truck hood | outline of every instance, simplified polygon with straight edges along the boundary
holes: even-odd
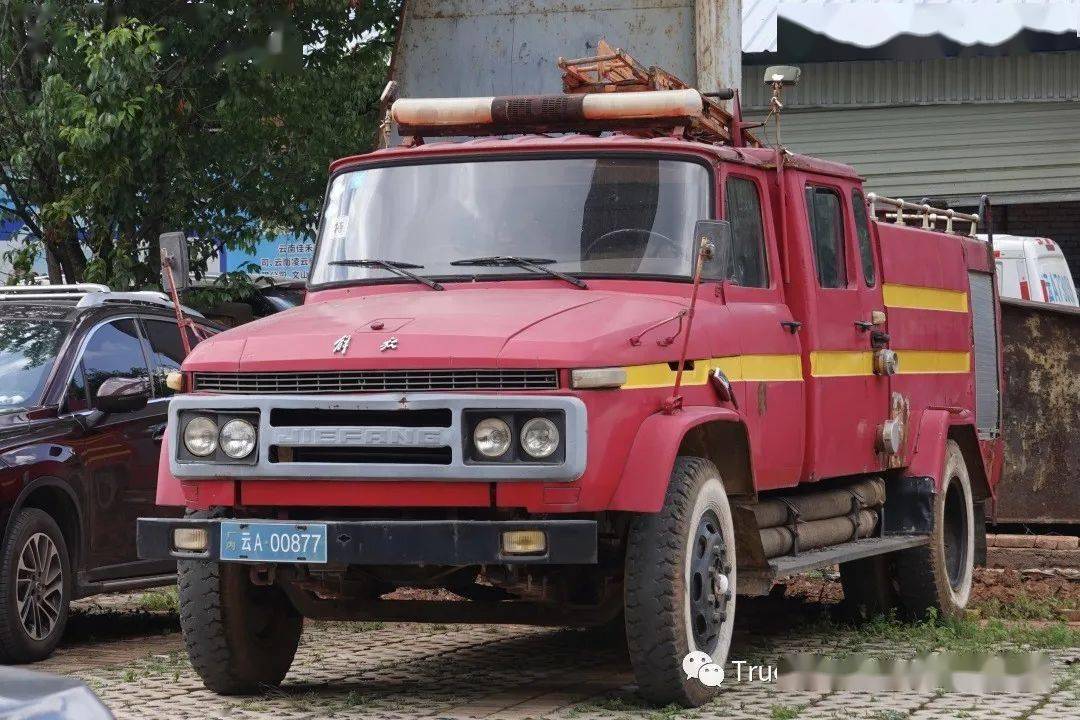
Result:
[[[657,344],[649,341],[636,348],[628,342],[631,335],[677,314],[686,304],[678,298],[596,290],[513,287],[494,288],[452,287],[445,292],[409,291],[317,301],[224,332],[197,345],[183,366],[187,370],[214,371],[321,371],[392,368],[566,367],[596,364],[602,356],[605,363],[626,362],[622,355],[632,355],[634,362],[656,362]],[[335,352],[335,344],[349,337],[345,352]]]

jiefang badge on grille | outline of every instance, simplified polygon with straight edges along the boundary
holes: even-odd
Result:
[[[398,349],[398,339],[395,337],[390,337],[381,344],[379,349],[381,353],[390,350],[394,350]]]
[[[332,354],[336,353],[345,355],[351,341],[351,335],[346,334],[336,340],[332,347]]]

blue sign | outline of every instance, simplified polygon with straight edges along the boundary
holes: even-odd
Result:
[[[224,272],[246,269],[244,265],[251,264],[258,266],[258,270],[251,270],[252,274],[259,275],[285,280],[304,280],[308,276],[315,246],[314,241],[292,235],[282,235],[259,244],[253,253],[237,250],[227,251],[223,248],[220,254],[221,265],[220,270]]]

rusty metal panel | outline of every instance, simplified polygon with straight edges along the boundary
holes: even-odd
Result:
[[[998,486],[994,522],[1053,523],[1080,523],[1080,443],[1076,437],[1080,425],[1080,309],[1014,300],[1001,300],[1005,383],[1003,428],[1005,455],[1002,479]]]
[[[407,0],[393,67],[394,79],[400,83],[402,96],[423,97],[561,93],[560,73],[556,63],[559,57],[581,57],[594,54],[599,39],[632,52],[643,64],[660,66],[693,84],[696,78],[694,21],[695,0]]]

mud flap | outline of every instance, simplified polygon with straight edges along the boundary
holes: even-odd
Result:
[[[935,488],[935,478],[925,476],[886,478],[886,499],[883,512],[884,516],[884,535],[929,535],[932,529]]]

